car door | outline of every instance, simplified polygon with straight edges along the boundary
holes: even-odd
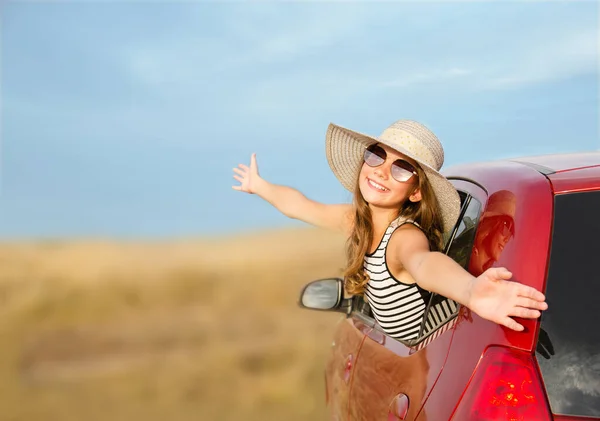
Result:
[[[365,338],[365,334],[372,329],[361,318],[360,303],[356,303],[354,312],[350,317],[344,318],[338,323],[331,346],[331,352],[325,368],[325,379],[326,401],[331,421],[341,421],[347,419],[349,398],[355,369],[358,361],[360,350]]]
[[[449,179],[466,201],[465,209],[461,215],[455,234],[450,240],[447,254],[472,273],[480,266],[474,248],[477,232],[481,230],[480,220],[481,221],[485,206],[488,202],[488,193],[478,185],[466,180]],[[452,396],[448,389],[456,386],[450,381],[445,383],[439,381],[441,372],[448,369],[447,361],[445,357],[443,368],[437,370],[437,376],[434,383],[429,390],[417,417],[417,421],[440,421],[449,419],[453,408],[457,404],[447,397]],[[447,358],[451,346],[456,347],[455,337],[445,351]],[[464,318],[468,314],[463,311],[460,317]],[[454,334],[454,323],[451,328]],[[457,316],[454,321],[458,320]]]
[[[410,343],[403,343],[384,334],[371,317],[372,329],[365,331],[366,337],[360,349],[360,357],[355,364],[348,405],[348,420],[413,420],[417,415],[440,374],[450,346],[453,332],[452,328],[460,307],[452,301],[434,294],[426,312],[426,319],[419,339]],[[447,241],[447,252],[466,267],[481,210],[481,199],[475,198],[467,192],[460,192],[462,204],[461,216],[453,233]]]

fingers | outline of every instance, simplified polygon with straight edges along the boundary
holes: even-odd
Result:
[[[545,295],[539,291],[531,287],[524,285],[520,285],[518,290],[517,292],[519,296],[524,297],[530,298],[537,301],[544,301],[545,299]]]
[[[253,194],[254,192],[252,186],[254,180],[259,178],[256,157],[256,153],[251,154],[250,166],[243,164],[238,164],[238,167],[233,168],[234,175],[233,176],[234,179],[241,183],[241,186],[231,186],[234,190],[247,192]]]
[[[490,276],[492,279],[497,280],[507,280],[511,278],[512,277],[512,273],[510,271],[503,267],[498,267],[496,268],[491,268],[486,271],[489,277]]]
[[[522,297],[528,298],[535,301],[540,302],[544,302],[546,298],[545,295],[536,289],[526,285],[516,282],[511,282],[511,287],[516,289],[515,292],[517,296]],[[500,267],[498,268],[491,268],[486,271],[486,274],[493,280],[497,281],[504,280],[508,280],[512,277],[512,273],[505,268]],[[533,306],[530,306],[536,308],[543,310],[547,309],[547,305],[545,302],[543,307]]]
[[[523,331],[524,327],[513,319],[509,317],[506,317],[498,323],[510,329],[517,331]]]
[[[516,304],[516,306],[540,310],[546,310],[548,307],[547,303],[539,301],[533,299],[520,296],[521,297],[517,297]]]
[[[238,164],[238,168],[233,168],[233,171],[241,175],[245,175],[245,173],[252,171],[257,171],[257,166],[256,155],[254,152],[251,156],[251,158],[250,167],[242,163]]]
[[[481,276],[490,280],[495,281],[501,281],[510,279],[512,277],[512,273],[503,267],[493,267],[495,268],[490,268],[485,271]]]
[[[523,307],[514,307],[510,313],[509,316],[524,318],[529,319],[535,319],[540,317],[541,316],[541,312],[537,310],[525,308]]]

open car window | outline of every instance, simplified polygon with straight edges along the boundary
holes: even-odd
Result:
[[[474,197],[469,195],[464,192],[459,192],[463,203],[462,211],[459,221],[449,242],[446,247],[446,254],[457,262],[467,270],[469,261],[473,247],[477,227],[482,211],[482,204]],[[426,312],[423,326],[418,338],[415,342],[419,342],[437,333],[442,333],[440,330],[458,315],[459,304],[452,300],[438,294],[433,293],[428,308]]]
[[[467,269],[473,245],[478,222],[482,211],[482,204],[474,197],[463,191],[458,190],[461,201],[461,214],[454,230],[445,240],[446,245],[445,253]],[[408,345],[413,346],[423,342],[426,338],[432,339],[437,334],[441,334],[450,321],[455,319],[458,313],[459,305],[452,300],[437,294],[432,294],[423,322],[420,333],[416,339],[409,341],[403,341]],[[359,313],[362,318],[369,318],[374,328],[378,329],[369,306],[362,297],[355,297],[354,311]]]

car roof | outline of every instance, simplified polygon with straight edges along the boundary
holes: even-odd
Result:
[[[590,152],[555,154],[504,159],[493,161],[454,165],[443,171],[444,175],[450,178],[468,179],[480,185],[486,190],[496,191],[494,186],[498,183],[498,178],[509,179],[516,183],[521,183],[530,178],[532,170],[542,178],[550,182],[551,191],[555,194],[600,190],[600,151],[590,151]]]
[[[527,157],[517,158],[511,160],[518,162],[534,167],[544,174],[549,174],[568,171],[572,171],[577,169],[600,166],[600,151],[596,151],[592,152],[571,153],[561,154],[553,154]]]
[[[554,194],[558,194],[580,192],[600,189],[600,151],[589,152],[562,154],[546,155],[514,159],[513,161],[518,162],[531,167],[543,174],[550,180]]]

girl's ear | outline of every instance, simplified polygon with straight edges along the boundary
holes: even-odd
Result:
[[[412,202],[418,202],[422,200],[422,197],[420,188],[417,187],[411,194],[408,199]]]

